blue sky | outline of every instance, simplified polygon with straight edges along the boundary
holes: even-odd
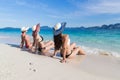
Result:
[[[31,27],[36,24],[40,22],[41,26],[47,25],[52,27],[53,26],[58,22],[61,22],[66,21],[67,23],[67,27],[77,27],[84,26],[88,27],[95,26],[100,26],[104,24],[112,24],[120,22],[120,0],[0,0],[0,28],[3,27],[21,27],[26,26]]]

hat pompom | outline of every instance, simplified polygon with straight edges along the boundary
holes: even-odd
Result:
[[[54,27],[55,30],[59,30],[61,27],[61,23],[57,23]]]

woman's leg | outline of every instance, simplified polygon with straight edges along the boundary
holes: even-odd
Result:
[[[51,56],[51,53],[50,55],[51,52],[50,49],[55,47],[53,46],[55,45],[48,45],[50,46],[46,46],[45,49],[42,50],[42,54],[47,56]],[[50,51],[50,52],[49,52],[49,51]]]
[[[68,58],[72,58],[76,56],[78,54],[79,48],[80,47],[77,47],[71,51],[71,53]]]
[[[85,53],[82,48],[79,47],[78,55],[85,55]]]
[[[52,48],[54,48],[54,45],[50,45],[48,46],[47,47],[46,45],[45,50],[48,51]]]
[[[72,50],[72,54],[67,58],[72,58],[76,56],[77,55],[85,55],[84,51],[79,47],[76,47],[76,48]]]
[[[45,50],[43,51],[47,52],[52,48],[54,48],[54,44],[53,41],[49,41],[44,44],[45,46]]]
[[[70,43],[70,49],[72,50],[76,47],[76,43],[72,43],[71,45]]]
[[[52,41],[47,41],[49,42],[44,42],[44,46],[47,47],[47,46],[54,45],[54,42]]]

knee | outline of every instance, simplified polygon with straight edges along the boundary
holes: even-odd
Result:
[[[72,43],[72,46],[76,47],[76,43]]]
[[[49,41],[49,43],[53,43],[53,41]]]
[[[54,42],[52,41],[49,42],[52,44],[54,44]]]
[[[74,46],[76,46],[76,43],[73,43]]]
[[[83,49],[79,47],[78,46],[79,50],[78,54],[83,55],[85,55],[85,53]]]

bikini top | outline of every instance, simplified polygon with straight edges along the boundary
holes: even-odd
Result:
[[[67,43],[69,47],[70,43],[70,39],[68,39],[68,43]]]
[[[37,38],[38,42],[42,42],[43,41],[43,37],[38,34],[37,35],[36,40]]]

